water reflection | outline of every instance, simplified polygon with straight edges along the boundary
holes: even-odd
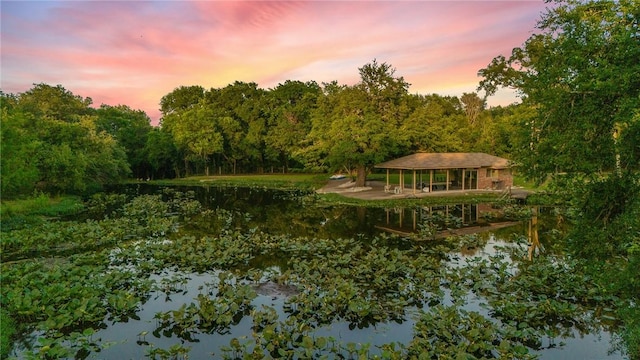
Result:
[[[532,207],[532,215],[528,222],[528,257],[529,261],[532,261],[534,256],[544,251],[544,247],[540,242],[538,230],[538,217],[539,207]]]
[[[224,209],[243,215],[248,220],[235,226],[245,228],[255,228],[271,234],[286,234],[294,236],[328,238],[358,237],[369,238],[384,233],[409,237],[419,231],[426,222],[431,223],[437,228],[436,239],[452,235],[472,234],[516,225],[519,222],[506,219],[499,209],[495,209],[491,204],[464,204],[433,206],[385,208],[369,208],[354,206],[305,206],[304,199],[309,193],[298,191],[268,190],[261,188],[243,188],[205,186],[201,187],[168,187],[177,191],[192,192],[197,200],[207,209]],[[118,192],[125,192],[131,195],[161,193],[164,187],[145,184],[113,189]],[[194,232],[212,230],[212,224],[188,224]]]
[[[495,209],[491,204],[456,204],[454,205],[424,206],[416,208],[401,208],[385,209],[385,223],[375,226],[381,230],[403,236],[411,236],[419,232],[427,224],[435,227],[437,231],[431,238],[436,239],[444,238],[451,235],[467,235],[516,225],[519,222],[506,219],[499,209]]]

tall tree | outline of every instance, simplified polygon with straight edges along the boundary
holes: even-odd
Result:
[[[19,94],[19,101],[21,110],[29,113],[38,118],[44,118],[55,119],[67,122],[78,122],[81,116],[90,114],[93,110],[89,107],[92,105],[92,99],[88,97],[86,98],[74,94],[60,85],[52,86],[44,83],[36,84],[26,92]]]
[[[1,191],[3,198],[32,192],[36,183],[40,178],[40,172],[37,161],[42,143],[34,132],[29,131],[29,125],[33,120],[33,115],[14,111],[17,100],[13,94],[0,94],[0,179]]]
[[[190,86],[181,86],[176,88],[171,92],[161,98],[160,107],[162,117],[160,120],[160,125],[164,131],[171,134],[175,134],[175,129],[180,126],[181,122],[184,121],[184,113],[193,107],[199,104],[205,96],[205,89],[201,86],[194,85]],[[178,145],[176,150],[183,160],[185,177],[190,174],[190,168],[189,159],[190,153],[183,142],[182,146]],[[179,170],[175,174],[179,176]]]
[[[199,103],[201,99],[203,99],[205,94],[205,90],[202,86],[196,85],[190,86],[180,86],[161,98],[160,105],[160,109],[164,117],[165,116],[177,112],[184,111]]]
[[[289,162],[300,149],[302,145],[301,141],[311,129],[311,114],[314,110],[321,90],[317,83],[312,81],[305,83],[298,81],[291,81],[287,80],[284,84],[280,84],[268,93],[269,106],[270,110],[266,143],[278,153],[280,162],[286,170],[289,166]]]
[[[469,124],[473,126],[476,122],[481,112],[485,109],[486,105],[486,100],[479,97],[477,93],[463,93],[460,99],[464,107],[465,113],[467,117]]]
[[[147,137],[144,153],[146,154],[146,159],[152,170],[151,177],[158,177],[162,178],[173,177],[179,177],[180,167],[179,165],[182,159],[178,153],[174,140],[171,134],[163,129],[159,128],[153,128]]]
[[[402,155],[421,151],[432,152],[440,152],[463,151],[464,149],[458,133],[458,125],[456,118],[460,116],[457,112],[446,112],[447,105],[448,101],[437,95],[433,94],[428,96],[420,95],[410,95],[411,111],[409,115],[400,123],[399,137],[403,138],[406,145]]]
[[[498,56],[479,74],[485,77],[480,86],[490,94],[500,86],[513,86],[537,111],[535,116],[520,123],[525,133],[518,156],[525,174],[542,181],[550,173],[562,172],[562,194],[570,193],[579,211],[575,224],[567,238],[567,244],[575,259],[584,259],[584,267],[603,288],[627,300],[629,305],[620,319],[624,322],[622,335],[632,358],[640,358],[640,312],[637,307],[640,291],[638,272],[640,265],[640,190],[638,138],[640,126],[640,28],[640,6],[637,0],[563,0],[555,3],[542,17],[538,25],[539,33],[532,35],[521,47],[514,49],[510,57]]]
[[[209,109],[203,101],[201,103],[185,111],[182,115],[182,119],[173,129],[173,134],[177,144],[187,149],[189,153],[198,158],[205,164],[205,174],[209,176],[209,157],[213,154],[223,152],[223,138],[221,133],[216,126],[216,121],[210,108]]]
[[[100,188],[104,184],[117,181],[128,175],[130,171],[123,149],[110,134],[97,130],[95,110],[89,107],[91,100],[73,94],[59,85],[54,87],[46,84],[38,84],[28,91],[11,97],[10,106],[2,106],[2,147],[3,157],[2,180],[3,196],[16,196],[37,188],[48,191],[63,192],[81,192]],[[6,161],[5,156],[12,156],[12,161]],[[16,162],[19,158],[23,164]]]
[[[615,135],[622,139],[639,126],[634,113],[638,108],[640,92],[640,53],[639,6],[636,0],[607,0],[589,1],[561,0],[544,14],[538,25],[539,33],[533,35],[520,47],[514,49],[510,57],[498,56],[485,68],[478,72],[484,78],[479,86],[492,95],[500,85],[514,87],[538,109],[538,117],[526,125],[529,132],[529,145],[519,158],[528,174],[540,180],[554,172],[576,172],[588,174],[613,169],[616,165],[616,154],[627,160],[630,149],[617,145]],[[619,164],[626,167],[637,167],[640,162]]]
[[[211,89],[206,96],[206,105],[211,107],[222,128],[222,132],[224,136],[224,157],[232,167],[235,174],[239,161],[245,170],[259,170],[263,167],[268,156],[265,140],[267,129],[267,120],[265,90],[258,88],[256,83],[249,83],[237,81],[221,89]]]
[[[136,178],[149,177],[150,168],[146,158],[147,156],[145,150],[147,143],[147,137],[152,128],[150,123],[150,119],[144,111],[140,110],[134,110],[125,105],[112,106],[103,104],[96,112],[97,117],[96,121],[97,131],[105,131],[115,138],[125,151],[127,155],[127,159],[133,173]]]
[[[314,143],[326,152],[328,161],[334,169],[345,166],[356,168],[356,186],[364,186],[367,172],[377,163],[384,160],[398,150],[400,138],[398,134],[400,120],[409,111],[404,102],[409,84],[401,77],[394,77],[395,70],[391,65],[374,61],[359,68],[361,81],[353,87],[328,87],[327,96],[328,100],[323,101],[325,108],[319,108],[314,120],[314,128],[311,133]],[[331,125],[324,124],[328,120]]]

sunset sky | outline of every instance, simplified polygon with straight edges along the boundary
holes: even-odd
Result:
[[[480,79],[476,73],[498,55],[509,55],[514,47],[520,46],[535,31],[535,25],[546,5],[543,0],[523,1],[272,1],[9,1],[1,0],[1,90],[6,93],[19,93],[31,89],[34,83],[59,84],[77,95],[92,98],[95,106],[124,104],[145,111],[157,124],[160,98],[181,85],[200,85],[208,89],[223,87],[235,81],[256,82],[260,88],[270,89],[287,80],[326,82],[336,80],[341,84],[351,85],[359,80],[358,68],[376,59],[389,64],[410,84],[410,93],[452,95],[475,91]],[[506,105],[517,100],[513,92],[503,91],[488,100],[489,105]]]

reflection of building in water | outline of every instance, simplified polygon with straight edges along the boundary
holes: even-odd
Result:
[[[534,207],[532,210],[532,216],[528,222],[528,258],[531,262],[533,260],[533,256],[540,253],[540,252],[544,251],[544,248],[540,242],[539,238],[538,225],[538,207]]]
[[[376,226],[379,229],[392,233],[407,236],[417,233],[424,224],[429,224],[435,226],[438,231],[435,237],[438,238],[454,235],[470,234],[497,228],[515,225],[518,222],[494,220],[490,222],[485,219],[491,219],[496,217],[497,211],[488,204],[458,204],[454,205],[427,206],[416,208],[402,208],[386,209],[386,218],[385,224]]]

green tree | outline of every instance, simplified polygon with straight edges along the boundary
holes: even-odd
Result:
[[[613,1],[585,1],[568,0],[560,1],[543,16],[538,25],[539,33],[532,35],[522,47],[514,49],[510,57],[498,56],[485,68],[478,72],[484,78],[479,86],[492,95],[500,85],[514,87],[538,109],[538,117],[525,125],[530,133],[528,148],[520,154],[519,159],[532,177],[542,180],[551,172],[591,173],[612,170],[616,164],[616,154],[627,159],[630,149],[617,145],[614,134],[622,138],[638,127],[634,114],[637,110],[640,92],[640,38],[638,26],[638,2],[633,0]],[[640,162],[627,162],[622,166],[638,168]]]
[[[163,178],[179,176],[180,168],[179,166],[181,159],[173,139],[172,135],[163,129],[157,128],[153,128],[149,134],[148,134],[144,152],[146,154],[146,158],[152,170],[152,176]]]
[[[185,176],[189,176],[190,172],[190,160],[192,155],[186,147],[184,142],[179,145],[175,138],[176,129],[184,120],[184,113],[188,110],[198,105],[205,98],[205,90],[202,86],[196,85],[190,86],[181,86],[176,88],[168,94],[162,97],[160,102],[162,117],[160,120],[160,125],[165,132],[173,135],[176,145],[176,149],[184,164],[184,172]],[[176,168],[176,176],[180,176],[179,168]]]
[[[361,80],[356,86],[342,87],[330,84],[325,89],[327,99],[322,100],[314,117],[314,128],[310,134],[313,144],[312,151],[327,154],[327,161],[333,169],[344,167],[356,169],[356,186],[364,186],[367,172],[377,163],[387,159],[389,155],[396,153],[400,147],[399,124],[408,111],[405,101],[409,84],[401,77],[394,77],[395,70],[387,63],[380,64],[375,60],[359,69]]]
[[[149,177],[150,166],[147,160],[147,155],[145,151],[147,143],[147,138],[152,129],[149,118],[146,113],[141,110],[134,110],[125,105],[112,106],[103,104],[96,112],[97,118],[96,123],[97,131],[105,131],[117,140],[118,144],[125,150],[128,162],[135,178],[144,178]]]
[[[19,106],[22,111],[32,114],[35,118],[39,119],[43,118],[50,119],[55,119],[67,122],[78,122],[82,116],[91,114],[93,110],[89,106],[93,104],[91,98],[84,98],[67,90],[62,85],[53,86],[43,83],[38,84],[34,84],[33,88],[23,93],[19,94]]]
[[[518,104],[514,104],[504,107],[499,106],[485,110],[481,116],[481,132],[476,146],[474,150],[512,159],[514,152],[518,152],[518,146],[527,146],[528,138],[526,131],[523,133],[520,124],[532,120],[536,113],[536,109],[530,105],[528,101]]]
[[[580,258],[585,259],[584,266],[607,291],[617,292],[630,306],[622,310],[620,318],[625,322],[622,333],[630,358],[640,358],[640,312],[636,311],[640,292],[638,273],[640,266],[640,190],[638,146],[640,93],[640,6],[636,0],[566,0],[557,2],[542,17],[538,25],[539,33],[532,35],[521,47],[514,49],[510,57],[498,56],[480,73],[484,78],[480,85],[491,95],[499,86],[514,86],[537,112],[521,123],[522,130],[517,158],[525,174],[542,181],[551,173],[564,173],[557,182],[564,193],[570,193],[579,212],[577,222],[568,238],[569,249]]]
[[[211,110],[202,101],[201,103],[185,111],[182,115],[182,121],[178,122],[173,129],[173,134],[177,144],[187,149],[192,154],[199,158],[205,165],[205,174],[209,176],[209,157],[213,154],[223,152],[223,138],[221,133],[216,127],[216,120]]]
[[[13,99],[9,96],[0,93],[0,135],[1,139],[0,146],[0,178],[2,197],[6,198],[21,194],[27,194],[32,192],[36,183],[40,178],[40,172],[37,161],[41,147],[41,142],[34,133],[28,131],[27,124],[34,120],[27,114],[11,111],[8,105]]]
[[[160,109],[163,117],[173,113],[184,111],[199,103],[205,96],[205,90],[202,86],[196,85],[190,86],[180,86],[161,98],[160,104],[161,108]]]
[[[205,102],[211,109],[220,126],[224,141],[224,151],[222,155],[232,169],[234,174],[240,165],[244,170],[261,170],[268,156],[265,138],[267,131],[267,120],[265,91],[258,88],[256,83],[247,83],[237,81],[220,89],[212,89],[207,92]]]
[[[446,112],[447,106],[444,99],[437,95],[433,94],[428,96],[422,95],[409,95],[409,102],[412,110],[400,125],[399,134],[407,145],[402,155],[418,152],[450,152],[463,151],[463,146],[458,133],[458,123],[455,119],[459,116],[458,112]]]
[[[270,90],[267,95],[270,112],[269,114],[268,127],[265,141],[278,155],[279,161],[285,169],[288,169],[290,160],[294,160],[294,154],[298,153],[302,146],[302,140],[311,129],[311,115],[316,106],[321,90],[317,83],[312,81],[305,83],[298,81],[287,81],[283,84],[279,84],[275,89]]]
[[[27,193],[38,187],[39,189],[58,192],[82,192],[89,189],[96,189],[107,183],[117,181],[128,175],[129,171],[125,153],[112,136],[97,130],[95,110],[89,107],[91,99],[74,95],[59,85],[55,87],[44,84],[39,84],[25,93],[3,97],[2,116],[2,182],[3,196],[8,197]]]
[[[471,126],[475,125],[476,122],[481,113],[486,107],[486,100],[479,97],[477,93],[463,93],[460,100],[463,105],[466,116],[468,121]]]

